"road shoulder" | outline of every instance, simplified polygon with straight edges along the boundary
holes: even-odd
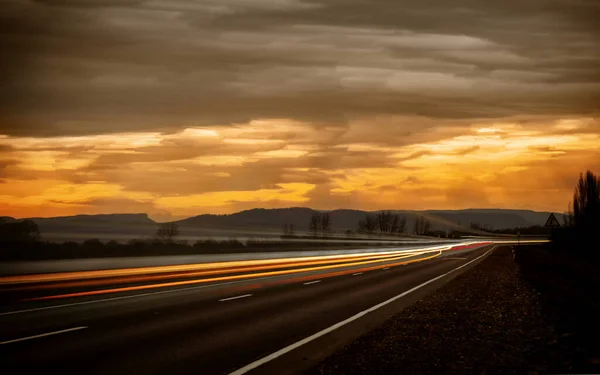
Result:
[[[378,374],[411,373],[423,374],[434,373],[552,373],[569,371],[568,359],[556,343],[556,335],[553,326],[543,314],[538,297],[533,288],[520,279],[509,247],[500,247],[477,266],[462,274],[434,293],[399,313],[379,327],[351,343],[308,371],[307,374]]]

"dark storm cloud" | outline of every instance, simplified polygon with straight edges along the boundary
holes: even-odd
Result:
[[[453,1],[334,0],[312,1],[290,0],[172,0],[136,1],[8,0],[0,14],[0,42],[5,57],[0,64],[3,89],[0,93],[0,134],[39,135],[85,134],[173,128],[192,125],[224,124],[273,117],[331,123],[384,114],[411,115],[450,119],[531,115],[596,114],[600,100],[600,29],[597,25],[600,3],[594,0],[557,1],[527,0],[518,2],[465,0]]]

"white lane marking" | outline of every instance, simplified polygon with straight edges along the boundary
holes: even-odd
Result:
[[[28,309],[0,313],[0,316],[47,310],[73,306],[91,304],[126,299],[142,297],[162,294],[178,292],[191,290],[208,288],[240,283],[249,281],[247,279],[242,281],[233,281],[215,284],[197,286],[193,287],[182,288],[159,291],[125,296],[115,297],[97,300],[78,302],[67,304]],[[252,281],[273,278],[272,276],[270,277],[263,277],[251,279]]]
[[[321,280],[315,280],[317,281],[313,281],[302,283],[305,285],[309,285],[321,282]]]
[[[252,294],[246,294],[244,295],[243,295],[232,297],[221,299],[218,301],[222,302],[244,298],[252,296]]]
[[[464,257],[441,257],[443,258],[439,258],[442,259],[458,260],[464,260],[468,258]]]
[[[279,276],[266,276],[245,280],[233,281],[214,284],[196,286],[165,290],[131,295],[108,298],[97,300],[77,302],[59,305],[28,309],[4,312],[0,313],[0,316],[25,313],[32,312],[55,309],[80,305],[85,305],[126,299],[143,297],[162,294],[173,293],[191,290],[202,289],[221,286],[242,283],[250,281],[273,279]]]
[[[66,304],[50,306],[28,309],[4,312],[0,313],[0,316],[33,312],[67,307],[114,301],[118,300],[143,297],[162,294],[173,293],[191,290],[201,289],[233,284],[243,283],[249,281],[271,279],[275,277],[271,276],[267,276],[247,280],[233,281],[215,284],[203,285],[192,287],[165,290],[132,295],[115,297],[89,301],[77,302]]]
[[[0,342],[0,345],[13,343],[28,340],[59,334],[74,331],[89,328],[86,326],[79,326],[81,327],[76,327],[68,329],[41,334],[37,335],[20,338],[2,342]]]
[[[246,373],[285,354],[305,344],[333,331],[343,326],[364,316],[369,313],[377,310],[382,307],[391,303],[398,299],[403,297],[421,288],[442,278],[484,257],[489,253],[494,250],[496,245],[484,254],[456,268],[441,275],[431,279],[398,295],[372,307],[356,314],[350,317],[316,333],[299,341],[281,349],[243,367],[230,373],[229,375],[241,375]]]
[[[355,276],[363,274],[363,272],[360,272],[352,274],[352,276]]]
[[[388,270],[389,268],[390,267],[386,267],[381,270]]]

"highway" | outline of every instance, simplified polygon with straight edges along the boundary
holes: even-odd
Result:
[[[377,325],[406,305],[427,294],[477,262],[497,244],[471,243],[465,245],[406,252],[370,252],[280,260],[264,259],[236,263],[188,265],[119,270],[87,271],[92,273],[60,273],[0,278],[3,298],[0,308],[0,348],[2,367],[16,369],[21,373],[45,372],[60,373],[124,373],[135,371],[146,373],[240,374],[245,373],[297,373],[320,360],[347,342]]]

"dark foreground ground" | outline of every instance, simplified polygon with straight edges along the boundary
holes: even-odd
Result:
[[[598,358],[598,309],[597,285],[590,267],[549,255],[544,248],[529,246],[517,249],[517,263],[513,258],[510,247],[499,248],[476,267],[462,274],[442,288],[393,317],[377,329],[361,337],[310,370],[307,374],[463,374],[468,373],[487,374],[588,373],[600,373],[600,362]]]

